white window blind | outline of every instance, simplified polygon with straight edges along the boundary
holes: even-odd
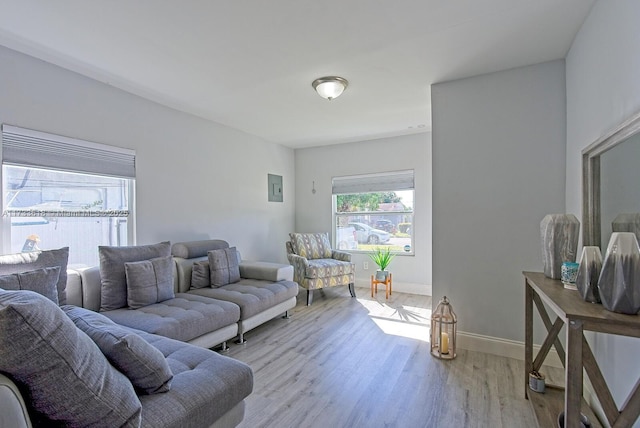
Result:
[[[407,170],[391,172],[338,177],[332,178],[332,191],[333,195],[389,191],[410,190],[414,189],[414,170]]]
[[[126,178],[135,178],[135,151],[56,135],[2,124],[2,164],[37,167]]]

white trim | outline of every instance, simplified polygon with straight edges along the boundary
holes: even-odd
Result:
[[[432,296],[432,285],[428,284],[419,283],[397,282],[394,279],[393,284],[393,291],[396,292],[420,295]],[[355,284],[356,288],[361,289],[365,289],[369,292],[371,288],[370,283],[370,276],[365,277],[355,277]]]
[[[522,360],[524,360],[524,342],[510,340],[460,331],[457,332],[457,345],[459,348]],[[561,361],[556,351],[552,347],[544,363],[544,364],[552,367],[563,368]],[[534,345],[534,356],[540,349],[540,345]]]

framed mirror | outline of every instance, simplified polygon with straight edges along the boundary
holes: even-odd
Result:
[[[611,223],[616,216],[623,213],[640,213],[640,113],[639,111],[611,131],[587,147],[582,152],[582,187],[583,197],[582,202],[583,246],[591,245],[601,247],[603,255],[612,232]]]

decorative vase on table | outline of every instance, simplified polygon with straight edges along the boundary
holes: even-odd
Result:
[[[579,264],[578,273],[576,279],[576,286],[580,294],[585,301],[596,303],[601,303],[598,287],[598,281],[602,268],[602,255],[599,247],[595,246],[584,246]]]
[[[631,232],[635,234],[639,242],[640,240],[640,213],[622,213],[617,216],[612,222],[612,232]]]
[[[599,294],[603,305],[607,310],[625,314],[637,314],[640,309],[640,248],[635,234],[630,232],[614,232],[611,237],[606,252],[598,282]]]
[[[575,262],[576,257],[580,223],[574,215],[570,214],[549,214],[543,218],[540,225],[544,271],[545,276],[555,279],[561,279],[561,270],[563,262]]]

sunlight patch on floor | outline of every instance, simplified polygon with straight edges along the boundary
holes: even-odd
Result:
[[[399,301],[395,301],[392,299],[386,300],[383,293],[382,299],[376,298],[358,298],[359,303],[368,310],[370,319],[386,334],[404,337],[422,341],[429,342],[429,334],[431,314],[431,308],[426,308],[418,306],[404,304]]]
[[[383,317],[370,316],[374,323],[386,334],[405,337],[426,342],[429,342],[429,330],[430,326],[428,324],[412,323],[400,321],[396,319],[383,318]]]

